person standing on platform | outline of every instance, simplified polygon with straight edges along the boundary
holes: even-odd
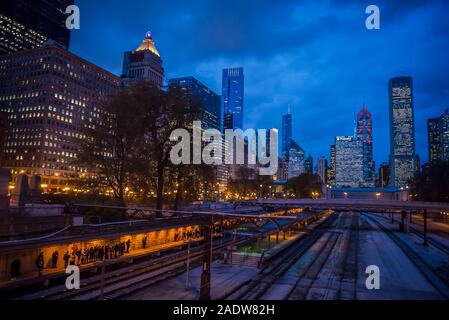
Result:
[[[146,249],[147,241],[147,235],[144,235],[144,236],[142,240],[142,245],[143,249]]]
[[[75,258],[76,260],[75,252],[72,252],[71,256],[70,254],[70,258],[69,262],[71,266],[75,265]]]
[[[52,267],[53,269],[57,268],[57,263],[59,255],[58,251],[54,251],[52,255]]]
[[[38,270],[38,276],[41,277],[42,275],[42,271],[44,268],[44,256],[42,252],[41,252],[38,257],[36,261],[36,263]]]
[[[69,251],[66,251],[63,257],[64,263],[64,268],[67,268],[69,262],[70,256]]]
[[[126,243],[126,253],[129,253],[131,244],[131,240],[129,238]]]
[[[79,266],[81,263],[81,256],[82,254],[81,249],[77,249],[75,255],[76,253],[77,259],[77,265]]]
[[[100,261],[104,261],[103,260],[105,253],[104,247],[100,247],[98,251],[98,257]]]

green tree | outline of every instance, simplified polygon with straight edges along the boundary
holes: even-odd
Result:
[[[86,138],[81,142],[79,147],[80,151],[77,158],[76,163],[79,167],[87,168],[88,172],[95,173],[88,181],[90,185],[100,189],[110,189],[120,204],[124,205],[125,189],[132,175],[135,152],[141,142],[144,123],[138,115],[143,111],[141,105],[134,103],[133,90],[123,90],[113,97],[97,117],[99,118],[89,119],[88,126],[86,130]]]
[[[316,174],[304,173],[296,177],[289,179],[286,184],[286,190],[293,193],[296,197],[301,198],[308,198],[312,197],[312,192],[316,192],[321,194],[322,186],[321,178]]]
[[[151,83],[142,81],[129,88],[123,90],[113,97],[99,117],[91,121],[85,139],[80,146],[80,153],[77,161],[78,165],[89,168],[90,172],[96,172],[96,183],[99,188],[110,188],[117,199],[124,203],[125,192],[127,187],[131,187],[137,190],[143,190],[142,194],[147,195],[149,190],[156,190],[156,209],[162,209],[164,198],[164,190],[167,183],[171,187],[170,180],[175,176],[181,179],[187,169],[174,168],[169,159],[171,147],[174,143],[169,138],[172,131],[179,128],[191,129],[192,121],[202,119],[201,105],[196,101],[192,100],[190,94],[178,87],[171,87],[166,93]],[[170,174],[170,169],[179,171],[177,175]]]

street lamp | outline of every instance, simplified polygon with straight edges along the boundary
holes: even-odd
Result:
[[[376,197],[378,201],[379,200],[381,195],[381,193],[376,193]]]
[[[344,192],[344,196],[346,200],[348,197],[348,193],[346,192]]]
[[[260,191],[259,198],[262,199],[262,189],[263,185],[261,183],[260,186]]]

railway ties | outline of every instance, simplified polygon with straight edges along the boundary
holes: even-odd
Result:
[[[357,245],[353,241],[358,237],[358,214],[354,214],[348,218],[346,213],[342,213],[340,218],[334,230],[328,232],[326,242],[321,245],[313,260],[310,261],[308,265],[298,271],[299,278],[294,288],[289,294],[288,299],[291,300],[314,299],[355,299],[356,279],[357,261]]]
[[[333,214],[327,218],[308,235],[304,238],[300,239],[296,243],[292,245],[276,258],[266,267],[251,281],[234,292],[229,294],[226,298],[241,300],[254,300],[261,299],[279,278],[283,276],[298,259],[302,256],[320,239],[322,235],[326,233],[328,228],[332,228],[332,224],[337,220],[337,215]]]
[[[386,227],[380,222],[375,218],[369,214],[362,215],[368,220],[375,225],[387,235],[407,257],[416,267],[419,271],[429,282],[435,289],[438,292],[446,299],[449,299],[449,279],[436,269],[428,262],[426,258],[422,256],[408,243],[394,232]]]

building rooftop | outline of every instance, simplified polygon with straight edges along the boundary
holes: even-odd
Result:
[[[332,188],[332,191],[342,191],[361,192],[396,192],[400,191],[400,188],[393,186],[387,186],[389,187],[381,188],[356,188],[342,187],[338,187]]]
[[[156,47],[152,38],[152,33],[149,31],[148,31],[145,36],[145,38],[142,43],[136,50],[137,51],[144,51],[148,50],[159,57],[160,57],[160,55]]]

